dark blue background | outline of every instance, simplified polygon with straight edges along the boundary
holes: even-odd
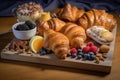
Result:
[[[45,11],[49,11],[53,10],[57,7],[61,7],[67,3],[69,3],[73,5],[75,5],[80,9],[88,10],[92,8],[101,9],[105,9],[107,12],[112,13],[116,13],[120,14],[120,0],[0,0],[0,16],[13,16],[12,9],[16,7],[20,4],[24,4],[22,3],[33,1],[37,2],[42,5]]]

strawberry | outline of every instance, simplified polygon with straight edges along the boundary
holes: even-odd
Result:
[[[84,47],[82,51],[84,52],[82,53],[86,53],[90,51],[90,47],[89,46],[85,46],[87,47]]]
[[[94,46],[94,43],[93,42],[89,42],[88,41],[87,46],[91,46],[89,47]]]

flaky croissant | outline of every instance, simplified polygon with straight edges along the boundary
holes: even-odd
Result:
[[[86,39],[86,35],[85,31],[82,27],[77,25],[73,23],[67,23],[61,30],[61,32],[67,36],[70,42],[70,47],[73,48],[81,48],[83,44]]]
[[[38,31],[37,31],[39,35],[43,35],[44,29],[45,28],[53,29],[55,31],[60,31],[62,27],[66,24],[65,22],[57,18],[53,18],[51,19],[46,22],[45,22],[40,19],[36,20],[37,28]]]
[[[75,6],[71,6],[70,4],[66,4],[65,7],[56,12],[57,16],[61,19],[65,21],[75,22],[76,21],[84,14],[84,10],[80,10]]]
[[[44,38],[45,42],[44,47],[47,48],[48,48],[54,52],[57,57],[62,59],[66,58],[67,55],[69,50],[69,41],[67,37],[61,33],[53,31],[52,29],[45,29],[44,32]]]
[[[56,13],[56,14],[58,17],[59,18],[65,21],[75,22],[76,23],[81,26],[85,29],[87,29],[92,26],[102,26],[106,29],[110,31],[112,31],[116,24],[116,21],[113,15],[109,14],[104,10],[101,10],[93,9],[86,12],[83,10],[81,10],[74,6],[69,5],[71,4],[66,4],[64,8],[63,6],[63,8],[58,10]]]
[[[82,17],[78,19],[77,24],[81,26],[85,29],[86,29],[93,26],[102,26],[106,29],[110,31],[112,31],[116,24],[116,21],[114,17],[112,16],[114,15],[109,14],[104,10],[99,10],[93,9],[87,12],[85,12],[85,13]]]

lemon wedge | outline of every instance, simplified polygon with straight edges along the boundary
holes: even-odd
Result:
[[[44,43],[44,38],[41,36],[36,36],[32,37],[29,43],[30,49],[35,53],[36,53],[43,47]]]

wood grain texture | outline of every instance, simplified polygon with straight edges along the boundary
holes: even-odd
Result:
[[[40,64],[34,64],[23,62],[16,61],[12,61],[4,60],[0,59],[0,80],[39,80],[52,80],[50,79],[58,80],[62,80],[66,79],[73,80],[88,80],[92,79],[99,80],[114,80],[112,79],[120,80],[120,75],[119,77],[120,71],[120,67],[119,69],[120,63],[120,58],[119,60],[120,52],[120,19],[116,14],[116,16],[118,23],[116,38],[115,47],[115,53],[113,59],[113,63],[112,69],[110,74],[108,74],[96,72],[81,70],[68,68],[53,66],[46,65]],[[3,18],[0,18],[0,25],[3,25],[1,26],[0,27],[0,33],[3,29],[5,30],[9,30],[11,28],[11,24],[14,24],[16,22],[14,17],[7,17],[9,18],[4,18],[4,20],[3,22]],[[9,34],[0,35],[0,52],[13,38],[13,34],[11,33],[7,33]],[[10,25],[3,24],[4,22],[4,21],[9,22]]]

